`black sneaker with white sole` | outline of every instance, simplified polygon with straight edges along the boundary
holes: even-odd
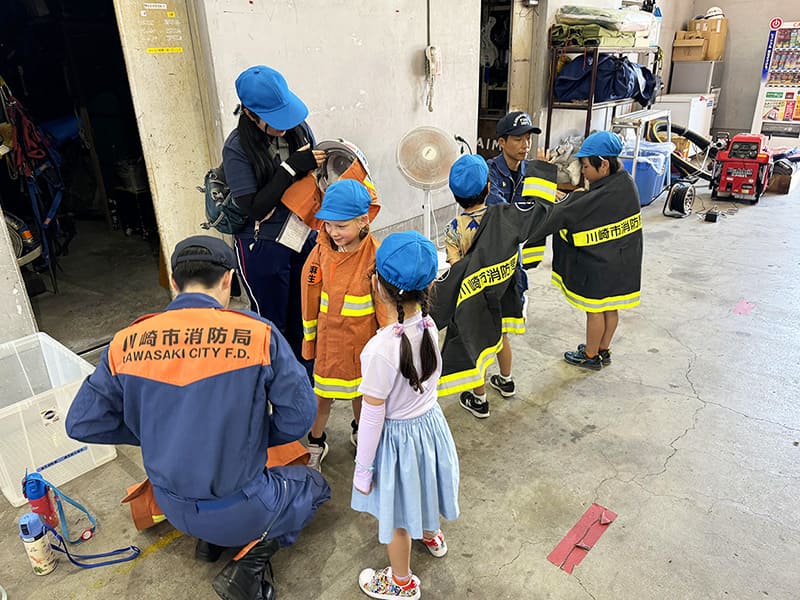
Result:
[[[506,398],[514,396],[515,392],[515,383],[513,379],[509,379],[505,381],[502,380],[499,375],[492,375],[489,380],[490,385],[495,389],[500,392],[501,395]]]
[[[489,417],[489,404],[488,400],[481,401],[470,391],[464,391],[460,396],[460,404],[463,408],[471,413],[477,418],[485,418]]]
[[[604,349],[606,350],[601,349],[598,353],[601,359],[603,366],[607,366],[611,364],[612,360],[611,359],[611,354],[610,349]],[[584,344],[579,344],[577,348],[579,352],[584,352],[586,345]]]
[[[587,356],[584,350],[578,350],[574,351],[569,351],[564,353],[564,358],[569,364],[583,368],[600,371],[603,367],[602,359],[600,355],[591,358]]]

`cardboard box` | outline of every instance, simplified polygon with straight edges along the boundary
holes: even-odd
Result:
[[[677,31],[676,38],[673,44],[672,60],[676,62],[685,61],[703,61],[708,48],[708,40],[695,32]]]
[[[690,20],[688,28],[689,31],[697,31],[721,33],[723,37],[727,35],[728,24],[728,20],[723,18],[724,19],[702,19]]]
[[[766,191],[778,194],[788,194],[795,188],[800,178],[800,174],[796,173],[792,175],[772,175],[769,180],[768,186]]]
[[[701,35],[709,41],[704,60],[720,60],[724,57],[727,34],[728,23],[728,19],[699,19],[690,21],[688,30]]]
[[[689,32],[693,35],[700,35],[709,42],[704,56],[704,60],[713,61],[722,60],[724,56],[725,52],[726,37],[724,33],[704,31]]]
[[[672,143],[676,145],[676,152],[685,158],[688,157],[691,146],[691,142],[686,138],[681,136],[673,135],[672,134],[671,139]]]

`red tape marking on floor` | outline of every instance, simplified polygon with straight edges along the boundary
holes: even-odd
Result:
[[[593,503],[573,527],[547,557],[548,560],[566,572],[571,574],[575,566],[579,564],[588,553],[608,527],[617,517],[616,513],[595,503]]]

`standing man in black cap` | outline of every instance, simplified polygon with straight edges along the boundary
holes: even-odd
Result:
[[[533,125],[530,116],[524,112],[510,112],[498,121],[496,131],[501,152],[498,156],[488,160],[489,170],[490,192],[486,204],[511,203],[520,203],[522,196],[522,190],[527,158],[532,146],[532,134],[540,134],[541,130]]]
[[[523,182],[527,163],[527,158],[532,146],[532,135],[541,133],[540,129],[534,126],[529,115],[524,112],[517,111],[509,113],[499,120],[496,128],[501,154],[488,160],[490,188],[489,195],[486,200],[487,205],[506,203],[517,204],[522,201]],[[543,258],[545,249],[545,239],[528,241],[521,248],[518,288],[523,300],[522,318],[523,322],[516,324],[516,329],[508,332],[519,333],[524,332],[528,300],[526,293],[528,289],[528,279],[525,269],[536,268]],[[490,378],[491,385],[504,397],[512,397],[515,392],[515,385],[510,377],[506,378],[501,375]]]
[[[240,560],[232,560],[213,581],[213,589],[225,600],[270,600],[275,596],[271,584],[261,580],[267,563],[280,546],[291,545],[322,503],[330,498],[330,488],[320,473],[304,466],[265,468],[268,448],[303,438],[315,420],[317,403],[304,368],[296,359],[286,340],[272,324],[254,313],[227,310],[237,260],[234,251],[222,239],[195,235],[177,244],[171,259],[172,283],[178,295],[163,312],[144,316],[114,336],[94,373],[83,382],[65,419],[68,436],[88,443],[140,445],[144,466],[153,487],[154,496],[166,517],[177,529],[208,542],[217,558],[222,547],[239,547],[258,540]]]

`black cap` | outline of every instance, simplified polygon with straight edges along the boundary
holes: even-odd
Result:
[[[221,239],[205,235],[196,235],[185,239],[177,244],[171,258],[171,266],[174,271],[178,263],[201,261],[219,265],[226,269],[235,269],[238,275],[236,252]],[[207,249],[210,254],[189,254],[178,257],[187,247],[201,247]],[[231,295],[237,297],[241,295],[241,288],[238,277],[234,276],[232,280]]]
[[[497,124],[496,130],[497,136],[519,135],[523,135],[530,132],[537,134],[541,134],[541,130],[533,125],[530,117],[527,113],[518,111],[509,113],[500,119]]]

